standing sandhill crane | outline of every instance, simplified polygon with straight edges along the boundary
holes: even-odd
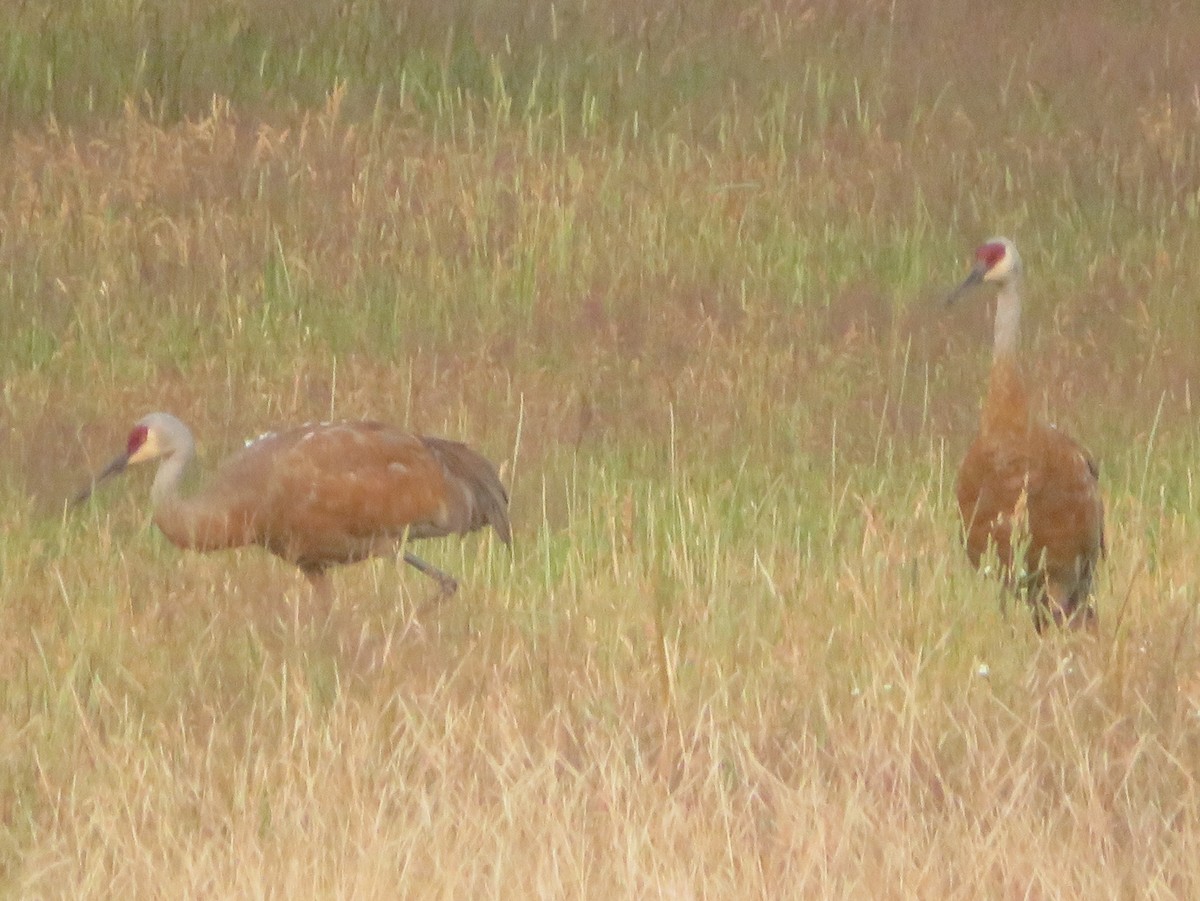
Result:
[[[407,539],[462,534],[491,525],[507,546],[511,541],[507,494],[492,463],[466,445],[445,439],[417,436],[371,421],[310,424],[263,435],[226,459],[206,487],[187,497],[180,494],[180,482],[196,451],[192,434],[182,421],[166,413],[151,413],[140,420],[130,432],[125,449],[74,498],[77,504],[86,499],[100,482],[134,464],[161,459],[151,490],[155,523],[175,546],[204,552],[257,544],[299,567],[323,602],[332,599],[326,571],[330,566],[396,554]],[[438,581],[442,598],[458,589],[453,577],[405,550],[405,561]]]
[[[989,545],[995,546],[1005,581],[1024,592],[1033,609],[1035,626],[1040,633],[1050,620],[1059,625],[1095,627],[1095,613],[1087,600],[1098,558],[1106,553],[1103,508],[1096,462],[1076,441],[1033,416],[1017,353],[1020,313],[1021,260],[1011,239],[992,238],[977,249],[971,273],[946,301],[949,305],[978,284],[995,284],[998,289],[994,331],[994,353],[980,428],[961,465],[955,486],[971,564],[976,567]],[[1014,574],[1013,541],[1026,546],[1024,563]]]

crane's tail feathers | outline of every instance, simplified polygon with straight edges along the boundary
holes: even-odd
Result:
[[[468,490],[472,499],[472,513],[468,531],[491,525],[505,545],[511,545],[511,531],[508,494],[500,479],[497,468],[486,458],[463,443],[441,438],[423,437],[423,441],[437,457],[450,475],[458,479]]]

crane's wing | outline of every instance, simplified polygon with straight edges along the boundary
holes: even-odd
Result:
[[[1081,562],[1090,568],[1099,555],[1105,552],[1104,517],[1103,503],[1099,488],[1098,467],[1094,460],[1076,441],[1054,427],[1042,427],[1036,437],[1038,449],[1030,475],[1029,507],[1031,528],[1035,542],[1045,548],[1047,569],[1064,568],[1075,570]]]
[[[420,538],[466,532],[490,523],[508,540],[507,497],[491,463],[464,445],[439,439],[425,439],[379,423],[353,422],[304,426],[261,437],[227,460],[216,481],[227,496],[252,500],[255,539],[285,559],[312,566],[351,561],[390,551],[403,537]]]
[[[417,437],[376,423],[348,423],[318,427],[300,433],[277,457],[268,491],[274,515],[293,532],[340,533],[350,536],[397,535],[450,525],[451,502],[443,468]]]

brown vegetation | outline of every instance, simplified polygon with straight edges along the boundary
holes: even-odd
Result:
[[[1200,645],[1195,641],[1200,267],[1200,17],[1187,5],[914,3],[515,4],[339,3],[282,15],[276,3],[220,3],[169,14],[69,3],[0,13],[8,32],[0,174],[0,499],[0,725],[0,858],[7,892],[30,896],[760,895],[910,897],[1195,896],[1200,845]],[[472,540],[430,553],[463,583],[456,601],[414,621],[425,586],[385,562],[338,578],[338,604],[388,651],[377,669],[355,670],[300,616],[306,595],[267,555],[181,556],[148,528],[142,485],[65,516],[61,503],[144,410],[172,409],[204,436],[202,463],[266,426],[337,417],[385,419],[423,433],[460,435],[498,461],[512,492],[514,556]],[[989,310],[947,318],[934,311],[971,245],[995,232],[1017,238],[1029,269],[1025,348],[1034,410],[1052,412],[1101,459],[1112,552],[1096,583],[1100,633],[1042,640],[963,559],[951,484],[978,415]]]

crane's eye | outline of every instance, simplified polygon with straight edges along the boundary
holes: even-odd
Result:
[[[127,442],[127,454],[131,456],[144,444],[148,436],[148,427],[144,425],[137,425],[130,433]]]

